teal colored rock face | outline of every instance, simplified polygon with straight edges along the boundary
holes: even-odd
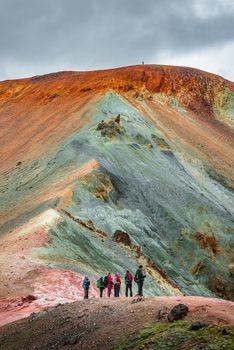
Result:
[[[232,193],[203,170],[203,179],[196,176],[191,165],[187,166],[175,149],[173,143],[131,105],[115,93],[108,93],[100,102],[91,123],[65,140],[49,162],[53,165],[53,171],[48,167],[43,173],[43,178],[39,178],[41,183],[48,181],[53,172],[60,169],[60,174],[70,165],[77,167],[92,159],[98,161],[99,167],[91,172],[89,177],[73,180],[72,199],[63,209],[73,217],[86,222],[91,219],[94,226],[108,235],[103,239],[79,224],[62,212],[63,221],[50,232],[50,238],[48,246],[34,250],[35,258],[53,266],[66,267],[84,273],[88,271],[95,277],[108,271],[124,273],[126,269],[135,270],[139,261],[145,257],[149,258],[150,264],[165,272],[172,285],[176,285],[181,292],[190,295],[216,295],[231,298],[233,294],[231,279],[227,266],[231,261],[231,249],[226,249],[233,246]],[[162,286],[153,275],[148,275],[146,282],[146,294],[172,294],[176,292],[170,284]],[[119,113],[121,132],[111,136],[103,136],[96,126],[103,120],[107,122],[115,118]],[[127,232],[135,249],[130,250],[112,241],[113,234],[117,229]],[[140,256],[133,252],[139,246],[141,250]]]

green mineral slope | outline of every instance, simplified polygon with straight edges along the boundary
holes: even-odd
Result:
[[[173,143],[165,139],[156,127],[126,101],[111,91],[99,103],[92,122],[65,140],[51,160],[58,169],[72,163],[74,167],[94,159],[98,161],[98,167],[89,174],[73,182],[70,201],[61,210],[64,221],[50,231],[50,243],[44,248],[40,248],[37,252],[43,260],[57,267],[64,266],[64,256],[67,260],[65,266],[76,269],[81,272],[92,271],[94,277],[109,270],[123,272],[128,268],[135,270],[138,260],[147,256],[150,260],[149,271],[152,264],[160,271],[164,271],[171,283],[161,283],[159,275],[148,282],[147,289],[149,294],[175,293],[175,289],[171,285],[176,286],[182,293],[190,295],[218,295],[230,298],[233,292],[228,266],[231,262],[231,252],[233,227],[232,216],[231,193],[204,173],[202,180],[193,175],[191,166],[187,168],[173,147]],[[108,122],[120,114],[120,124],[116,133],[114,124],[111,136],[103,135],[97,127],[101,120]],[[127,248],[113,242],[113,236],[116,230],[124,231],[129,235],[133,248]],[[73,219],[80,219],[83,223],[92,220],[94,231],[82,226]],[[96,228],[108,235],[103,237],[95,232]],[[140,247],[141,252],[137,254],[134,246]],[[48,176],[43,174],[48,181],[50,174],[48,169]]]

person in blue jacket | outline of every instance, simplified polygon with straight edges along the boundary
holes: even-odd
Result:
[[[90,284],[90,281],[88,277],[89,276],[85,276],[84,280],[83,281],[82,286],[84,290],[84,299],[88,299],[88,296]]]

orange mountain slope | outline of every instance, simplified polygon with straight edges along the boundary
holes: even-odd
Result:
[[[152,111],[149,117],[156,124],[155,113],[160,118],[160,107],[165,108],[165,103],[154,103],[153,94],[161,94],[176,99],[180,105],[190,112],[190,118],[195,120],[191,122],[184,119],[173,121],[169,113],[163,117],[164,128],[172,128],[174,133],[189,147],[197,148],[201,137],[207,144],[203,152],[212,163],[215,154],[215,162],[220,171],[226,172],[225,166],[221,166],[223,160],[229,168],[231,165],[230,147],[233,143],[231,132],[226,125],[230,124],[228,111],[229,95],[234,93],[234,84],[218,76],[194,69],[179,67],[148,65],[143,65],[103,71],[87,72],[64,72],[13,81],[5,81],[0,83],[0,94],[1,132],[0,136],[1,156],[1,165],[5,168],[9,164],[13,165],[20,157],[24,160],[25,150],[29,149],[32,156],[38,156],[52,147],[55,147],[60,140],[89,122],[92,111],[99,98],[109,90],[113,90],[127,98],[139,108],[145,110],[149,107]],[[223,145],[217,155],[216,138],[221,138],[219,146]],[[187,133],[192,133],[189,139]],[[230,97],[230,103],[234,101]],[[195,124],[193,130],[191,124]]]

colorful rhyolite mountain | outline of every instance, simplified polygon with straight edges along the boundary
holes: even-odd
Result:
[[[88,274],[92,281],[91,295],[96,295],[95,279],[109,271],[124,273],[127,269],[134,271],[139,263],[144,265],[147,275],[145,286],[145,295],[190,295],[217,296],[232,300],[234,294],[233,281],[234,269],[233,254],[233,199],[232,190],[234,186],[233,153],[234,84],[218,76],[190,68],[150,65],[143,65],[103,71],[87,72],[64,72],[13,81],[0,81],[0,222],[1,226],[0,245],[0,294],[5,311],[3,323],[30,313],[47,305],[76,300],[82,296],[81,279],[84,274]],[[8,312],[11,308],[19,311],[13,315]]]

